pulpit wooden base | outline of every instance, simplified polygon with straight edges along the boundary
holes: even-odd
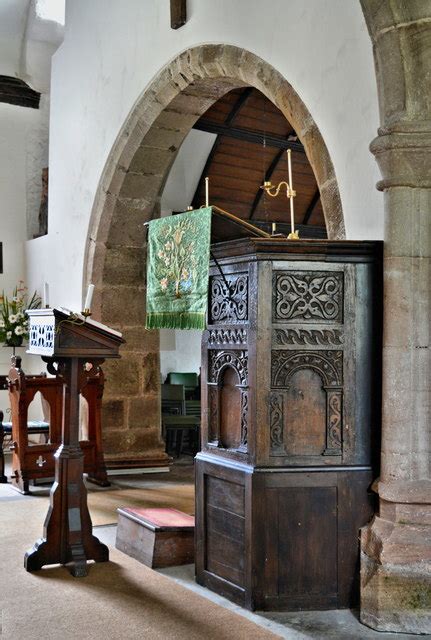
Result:
[[[83,481],[83,456],[79,447],[73,446],[61,445],[55,455],[56,473],[55,481],[51,491],[50,507],[44,525],[44,537],[38,540],[31,550],[27,551],[24,560],[24,566],[28,572],[36,571],[47,565],[58,564],[66,565],[74,577],[81,577],[88,574],[87,561],[92,560],[98,562],[109,561],[108,547],[100,542],[92,533],[92,526],[87,504],[87,493]]]

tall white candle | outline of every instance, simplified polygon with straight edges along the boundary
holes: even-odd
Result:
[[[49,284],[46,282],[44,282],[43,297],[43,305],[46,309],[47,308],[49,307]]]
[[[287,150],[288,160],[288,165],[289,187],[290,212],[291,222],[291,233],[295,233],[294,210],[294,205],[292,192],[293,190],[292,178],[291,155],[291,150],[289,149]]]
[[[205,206],[208,207],[209,205],[209,177],[206,177],[205,180]]]
[[[95,286],[93,285],[95,284],[89,284],[86,297],[84,306],[84,310],[91,310],[91,305]]]

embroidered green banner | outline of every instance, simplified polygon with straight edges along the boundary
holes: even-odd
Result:
[[[160,328],[205,329],[206,323],[211,224],[212,209],[209,207],[151,221],[149,225],[147,265],[146,329]]]

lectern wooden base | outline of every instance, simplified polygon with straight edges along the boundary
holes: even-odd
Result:
[[[55,455],[56,476],[51,493],[50,507],[44,525],[44,536],[35,543],[32,549],[26,552],[24,559],[24,566],[28,572],[40,570],[44,565],[60,564],[67,565],[72,575],[76,577],[86,576],[88,572],[87,561],[92,560],[98,562],[109,561],[108,547],[100,542],[92,533],[92,525],[87,505],[87,493],[83,480],[83,456],[80,447],[61,445]]]

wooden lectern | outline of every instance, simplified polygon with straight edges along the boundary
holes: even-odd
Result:
[[[379,444],[381,301],[381,243],[368,242],[270,239],[258,238],[221,243],[212,247],[215,263],[210,267],[208,325],[202,344],[202,450],[196,457],[196,581],[249,609],[273,610],[349,608],[358,597],[359,529],[372,517],[373,505],[369,488],[378,471]]]
[[[61,444],[55,454],[55,481],[51,489],[50,506],[45,520],[43,536],[25,555],[24,564],[27,571],[39,570],[43,565],[60,564],[68,565],[73,576],[87,576],[87,560],[100,562],[109,560],[108,548],[92,535],[92,526],[87,504],[87,492],[83,481],[84,457],[79,442],[79,395],[92,371],[96,374],[106,358],[118,358],[120,346],[124,341],[119,333],[84,316],[62,309],[28,310],[30,324],[28,353],[42,356],[50,373],[63,380],[63,407]]]

